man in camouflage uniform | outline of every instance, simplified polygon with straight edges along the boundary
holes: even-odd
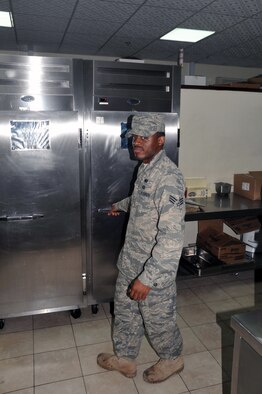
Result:
[[[133,150],[136,158],[142,162],[140,166],[132,195],[113,205],[109,215],[118,215],[120,210],[125,211],[130,211],[130,215],[124,244],[117,263],[119,273],[116,285],[115,300],[115,317],[113,339],[115,355],[104,353],[98,355],[97,361],[100,366],[108,370],[117,370],[127,377],[134,377],[136,373],[136,365],[134,361],[138,354],[144,332],[146,332],[152,346],[160,358],[156,364],[144,371],[143,377],[145,381],[152,383],[161,382],[183,369],[182,348],[182,338],[176,323],[176,276],[183,243],[185,206],[184,197],[184,182],[182,174],[175,164],[167,157],[163,148],[165,140],[165,126],[157,114],[138,114],[133,117],[132,128],[127,135],[133,137]]]

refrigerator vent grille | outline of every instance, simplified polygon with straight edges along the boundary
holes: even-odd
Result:
[[[73,91],[72,86],[72,67],[70,59],[66,59],[29,56],[10,56],[0,55],[0,94],[50,94],[71,95]]]
[[[98,84],[96,85],[97,89],[110,89],[114,90],[115,89],[124,90],[151,91],[165,92],[167,89],[167,85],[163,86],[164,85],[155,85],[135,84],[125,84],[109,83],[106,83],[102,84]]]
[[[152,70],[147,68],[141,69],[126,68],[120,69],[121,68],[104,67],[98,67],[96,72],[103,74],[114,74],[130,76],[133,75],[140,76],[142,76],[165,77],[163,78],[169,77],[170,79],[170,76],[166,70]]]
[[[141,111],[147,111],[172,112],[173,82],[173,66],[169,65],[129,63],[125,63],[102,61],[95,61],[93,69],[93,84],[94,110],[100,109],[103,103],[103,110],[128,110],[133,109],[131,104],[134,100],[138,103],[134,109]],[[105,101],[107,105],[104,105]]]

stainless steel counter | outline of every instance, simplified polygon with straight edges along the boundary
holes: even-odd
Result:
[[[262,390],[262,309],[232,316],[231,321],[231,326],[235,331],[235,336],[232,375],[231,390],[231,394],[261,394]]]

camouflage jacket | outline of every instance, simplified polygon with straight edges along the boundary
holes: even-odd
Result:
[[[175,279],[183,245],[185,204],[184,197],[184,182],[182,174],[175,164],[167,157],[163,149],[147,164],[142,163],[139,168],[132,196],[126,198],[115,204],[118,210],[130,211],[130,215],[126,233],[125,242],[119,256],[117,266],[120,271],[131,280],[137,277],[142,283],[151,287],[162,288],[169,286]]]

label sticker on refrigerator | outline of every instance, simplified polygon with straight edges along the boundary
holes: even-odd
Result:
[[[11,150],[43,150],[50,149],[49,120],[10,120],[11,136]]]
[[[104,117],[102,116],[96,116],[96,124],[104,124]]]

